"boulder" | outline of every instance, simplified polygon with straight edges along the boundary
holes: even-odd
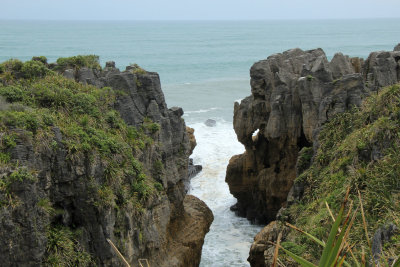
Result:
[[[194,266],[199,266],[201,258],[202,245],[203,245],[205,236],[209,229],[214,218],[211,211],[204,202],[191,195],[186,195],[184,202],[184,216],[178,220],[173,221],[171,227],[172,233],[173,233],[169,239],[168,248],[168,256],[157,266],[174,266],[179,267]]]
[[[376,230],[373,237],[372,242],[372,251],[373,259],[377,265],[377,266],[381,266],[379,264],[384,244],[390,240],[392,236],[393,236],[400,231],[399,230],[395,224],[391,223],[388,224],[384,226],[383,226]]]
[[[398,52],[386,51],[381,51],[377,52],[372,52],[369,56],[365,61],[363,67],[363,73],[366,84],[371,90],[375,91],[379,88],[397,83],[400,77],[398,75],[398,63],[400,59],[400,56]]]
[[[75,71],[72,69],[68,69],[64,71],[62,75],[67,78],[73,80],[75,79]]]
[[[189,139],[190,149],[190,153],[191,155],[193,151],[197,144],[194,133],[195,130],[193,128],[186,126],[186,131],[188,135]]]
[[[266,266],[266,262],[272,262],[274,253],[274,246],[271,246],[271,242],[275,242],[277,241],[280,230],[276,221],[272,221],[266,226],[254,237],[254,241],[251,246],[248,259],[247,259],[250,263],[252,267],[261,267]]]
[[[193,163],[193,159],[190,158],[189,160],[188,171],[188,177],[191,178],[192,178],[202,171],[202,165],[194,165]]]
[[[216,121],[212,119],[208,119],[205,121],[205,125],[209,127],[215,127],[216,125]]]
[[[341,53],[336,53],[332,59],[329,65],[329,66],[332,71],[333,80],[334,79],[338,79],[345,75],[349,74],[353,74],[355,71],[351,62],[350,58],[347,56],[345,56]]]
[[[107,61],[105,67],[108,68],[115,68],[115,62],[113,61]]]

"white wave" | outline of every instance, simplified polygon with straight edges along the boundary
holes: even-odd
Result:
[[[203,165],[203,171],[191,181],[191,190],[189,193],[194,195],[206,202],[213,212],[214,216],[214,221],[211,226],[210,231],[206,236],[202,252],[202,258],[200,266],[248,266],[247,259],[249,250],[255,234],[262,228],[259,226],[251,225],[246,219],[237,217],[234,213],[229,210],[230,206],[236,203],[236,199],[230,194],[228,186],[225,182],[225,174],[227,165],[231,156],[244,152],[244,146],[238,142],[235,134],[232,128],[232,123],[217,119],[217,125],[214,127],[208,127],[202,122],[192,124],[190,127],[194,128],[197,142],[197,146],[193,152],[194,163]]]
[[[207,109],[203,109],[192,111],[185,111],[186,114],[190,114],[201,113],[205,113],[216,110],[218,110],[221,108],[215,107]]]

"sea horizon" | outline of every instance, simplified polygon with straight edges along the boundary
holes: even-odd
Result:
[[[280,21],[340,21],[367,20],[400,20],[400,17],[363,17],[351,18],[345,17],[347,18],[284,18],[280,19],[276,18],[250,19],[145,19],[147,20],[141,19],[46,19],[24,18],[20,19],[0,18],[0,21],[41,21],[45,22],[49,21],[70,22],[107,22],[240,22],[244,22],[248,21],[253,22],[261,21],[259,22]]]

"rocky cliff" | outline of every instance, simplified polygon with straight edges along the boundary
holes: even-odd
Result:
[[[322,49],[303,51],[299,49],[293,49],[280,54],[276,54],[254,64],[250,70],[252,95],[234,105],[234,128],[239,141],[244,145],[246,150],[244,154],[235,156],[230,160],[226,175],[226,181],[229,185],[230,191],[238,200],[236,206],[231,208],[237,211],[239,215],[260,223],[266,223],[274,219],[278,211],[284,204],[296,176],[296,163],[299,151],[305,147],[311,147],[316,142],[319,129],[324,123],[334,116],[354,106],[359,106],[365,96],[383,86],[396,83],[400,78],[399,65],[400,55],[398,51],[388,52],[373,52],[365,61],[359,58],[351,58],[340,53],[335,54],[330,63]]]
[[[254,64],[250,71],[252,95],[234,105],[234,128],[239,141],[244,145],[246,150],[244,154],[232,157],[227,168],[226,179],[232,194],[237,198],[238,202],[232,209],[251,220],[261,223],[267,223],[275,220],[278,212],[281,219],[285,220],[281,208],[301,198],[304,192],[304,184],[300,183],[293,184],[297,176],[309,166],[312,157],[319,147],[319,135],[325,124],[340,114],[360,105],[365,97],[385,86],[397,83],[400,79],[400,55],[398,51],[386,52],[372,52],[365,61],[359,58],[351,58],[338,52],[329,62],[324,52],[320,49],[305,51],[294,49],[280,54],[276,54]],[[251,249],[249,260],[253,266],[269,266],[273,253],[273,248],[268,241],[275,241],[279,232],[284,231],[273,222],[258,234]],[[317,194],[309,192],[314,198],[318,198]]]
[[[213,215],[204,202],[186,194],[189,177],[189,157],[194,145],[190,143],[181,108],[167,108],[157,73],[147,72],[136,65],[127,67],[126,71],[120,72],[111,61],[101,70],[96,57],[78,57],[60,59],[54,64],[48,65],[44,57],[40,57],[24,63],[14,60],[3,63],[0,68],[1,121],[0,212],[0,261],[5,266],[73,266],[124,266],[106,239],[111,240],[132,266],[137,266],[139,259],[145,259],[153,266],[197,266],[200,261],[201,249],[205,236],[213,219]],[[62,73],[65,78],[56,73]]]

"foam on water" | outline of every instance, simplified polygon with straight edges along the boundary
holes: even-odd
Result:
[[[210,231],[206,236],[202,254],[202,258],[200,266],[248,266],[247,259],[251,243],[255,235],[261,228],[260,226],[252,225],[246,219],[237,217],[229,208],[236,203],[236,199],[230,194],[228,186],[225,182],[225,174],[227,165],[230,159],[233,155],[243,153],[244,147],[237,141],[236,136],[232,128],[232,123],[218,118],[216,127],[208,127],[203,123],[195,123],[189,126],[194,128],[197,142],[197,146],[192,156],[196,164],[203,164],[203,171],[191,180],[191,189],[189,193],[194,195],[206,202],[213,212],[214,216],[214,221],[211,226]]]
[[[205,109],[196,110],[192,111],[185,111],[185,114],[202,113],[206,113],[214,110],[220,110],[220,108],[214,107],[213,108]]]

